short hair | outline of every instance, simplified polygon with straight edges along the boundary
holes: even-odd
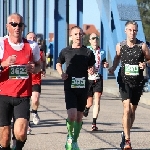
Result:
[[[18,13],[14,13],[10,14],[7,18],[7,23],[10,17],[16,15],[14,16],[19,16],[23,22],[23,17]]]
[[[72,30],[77,28],[78,29],[79,29],[83,32],[82,28],[81,28],[78,26],[73,26],[70,30],[70,34]]]
[[[93,33],[92,32],[89,36],[89,40],[93,34],[97,36],[95,37],[99,37],[98,36],[97,34],[93,32]]]
[[[138,29],[138,25],[136,21],[132,20],[128,20],[125,24],[125,29],[129,24],[136,25],[137,26],[137,30]]]
[[[29,32],[26,34],[26,38],[28,34],[29,35],[31,33],[35,34],[36,38],[37,36],[34,32],[30,31],[32,32]]]

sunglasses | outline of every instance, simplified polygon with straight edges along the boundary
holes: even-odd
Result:
[[[94,39],[98,40],[100,38],[98,37],[92,37],[91,40],[96,40]]]
[[[10,26],[16,27],[16,26],[20,27],[20,28],[24,26],[24,23],[21,23],[12,22],[8,23],[12,25]]]

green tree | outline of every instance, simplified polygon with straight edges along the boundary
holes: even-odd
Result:
[[[87,46],[91,45],[90,44],[89,40],[90,34],[85,34],[83,38],[83,45]],[[98,41],[98,45],[100,45],[100,41]]]
[[[83,38],[83,45],[88,46],[90,45],[89,40],[89,38],[90,34],[85,34]]]
[[[145,35],[147,41],[150,41],[150,0],[137,0],[138,6],[139,9],[142,22]]]

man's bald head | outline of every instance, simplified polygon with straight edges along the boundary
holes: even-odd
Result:
[[[14,17],[15,19],[16,17],[20,19],[19,20],[23,23],[24,23],[23,18],[20,14],[16,13],[14,13],[10,14],[7,18],[7,23],[12,22],[14,21],[12,21]]]
[[[23,18],[20,14],[16,13],[12,13],[14,14],[10,14],[7,18],[7,22],[6,27],[8,31],[9,35],[9,37],[12,37],[12,35],[14,39],[14,37],[17,38],[21,39],[22,37],[22,31],[23,31],[25,26],[24,23]]]

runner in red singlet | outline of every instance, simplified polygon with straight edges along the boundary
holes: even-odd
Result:
[[[0,60],[1,66],[0,89],[0,144],[0,150],[10,150],[10,137],[11,135],[10,128],[12,116],[14,114],[15,121],[14,128],[14,132],[16,139],[16,150],[22,150],[26,140],[27,136],[26,130],[27,130],[29,116],[30,98],[32,94],[31,90],[32,86],[32,78],[31,73],[36,73],[40,71],[40,52],[37,43],[30,41],[25,40],[27,39],[22,38],[22,31],[24,30],[24,26],[23,17],[19,14],[15,13],[8,16],[7,21],[6,27],[8,31],[9,37],[4,39],[4,37],[0,38]]]
[[[46,72],[46,60],[44,51],[41,48],[40,53],[40,58],[42,63],[41,64],[41,72],[40,72],[36,74],[32,74],[32,95],[31,99],[32,101],[32,105],[31,103],[32,109],[33,123],[37,125],[40,121],[40,118],[37,112],[39,105],[39,101],[41,90],[41,75],[44,76],[45,76]],[[28,39],[26,40],[37,41],[36,34],[33,32],[29,32],[26,37]],[[29,123],[29,125],[28,132],[26,133],[30,134],[31,129],[30,129],[31,127]],[[40,44],[39,42],[38,44]]]

